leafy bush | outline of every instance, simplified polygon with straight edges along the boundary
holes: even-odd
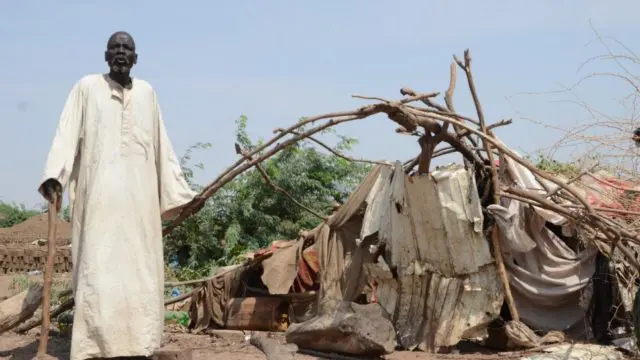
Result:
[[[257,170],[251,169],[222,188],[208,201],[200,212],[188,219],[165,238],[165,257],[171,269],[180,268],[179,274],[171,272],[177,278],[194,278],[208,275],[214,268],[239,262],[247,251],[264,247],[274,240],[296,238],[300,229],[310,229],[318,225],[321,220],[292,203],[290,199],[274,190],[265,181]],[[369,165],[351,162],[335,155],[319,152],[308,140],[283,150],[261,164],[271,180],[297,200],[320,214],[329,215],[335,201],[342,203],[362,180],[370,169]],[[200,190],[202,186],[193,183],[193,167],[202,168],[202,164],[189,165],[193,149],[208,149],[211,144],[199,143],[188,149],[182,159],[184,174],[193,188]],[[237,121],[236,142],[249,151],[255,148],[246,131],[247,117],[241,116]],[[340,138],[335,149],[342,152],[350,150],[358,140],[329,131]]]

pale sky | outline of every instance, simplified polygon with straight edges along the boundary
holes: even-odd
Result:
[[[511,117],[514,124],[497,132],[510,147],[525,153],[549,145],[557,135],[522,118],[530,117],[563,125],[581,121],[585,115],[581,109],[534,96],[515,96],[519,93],[547,91],[571,84],[590,71],[607,71],[609,64],[596,63],[578,73],[579,64],[605,50],[596,44],[587,45],[594,37],[589,20],[601,34],[614,37],[640,53],[640,1],[550,0],[416,1],[289,1],[279,0],[247,2],[163,1],[3,1],[0,7],[0,124],[0,169],[0,200],[35,206],[42,201],[36,190],[62,107],[72,85],[86,74],[107,71],[102,54],[111,32],[122,30],[130,32],[136,40],[140,61],[132,74],[151,83],[158,95],[169,134],[178,156],[195,142],[212,142],[213,148],[196,156],[206,166],[196,179],[205,184],[234,161],[234,119],[247,114],[252,137],[270,137],[272,129],[290,124],[302,116],[357,108],[366,102],[350,97],[355,93],[399,99],[399,89],[407,85],[419,91],[444,91],[448,84],[450,56],[471,48],[478,91],[489,122]],[[358,137],[360,143],[352,155],[373,159],[404,160],[419,152],[415,139],[394,133],[396,125],[381,116],[337,128],[340,132]],[[629,91],[621,84],[609,81],[585,87],[581,94],[605,111],[616,112],[615,98]],[[455,99],[459,112],[476,115],[461,76]]]

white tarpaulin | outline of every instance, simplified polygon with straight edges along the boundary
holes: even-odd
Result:
[[[580,305],[586,297],[590,299],[587,289],[595,270],[595,257],[598,251],[593,246],[581,251],[574,250],[546,226],[546,222],[564,227],[562,232],[571,233],[571,224],[563,217],[555,213],[514,200],[503,198],[501,205],[489,205],[488,210],[495,218],[500,230],[505,265],[509,274],[514,299],[522,321],[535,330],[559,330],[568,331],[579,326],[584,327],[586,309]],[[508,161],[509,172],[517,186],[530,190],[540,189],[541,194],[545,192],[529,170],[519,164]],[[552,189],[557,185],[549,184]]]

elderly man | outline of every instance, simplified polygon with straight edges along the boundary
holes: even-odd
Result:
[[[193,200],[195,195],[186,181],[167,134],[155,92],[148,82],[130,76],[130,69],[138,62],[134,39],[127,32],[117,32],[108,40],[105,58],[111,72],[85,76],[73,86],[64,106],[48,158],[39,192],[50,202],[56,194],[59,199],[64,188],[68,188],[72,215],[73,285],[75,304],[71,352],[71,360],[122,357],[148,357],[160,346],[164,319],[163,291],[164,271],[161,217],[169,217]]]

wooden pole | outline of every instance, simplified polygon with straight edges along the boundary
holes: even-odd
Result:
[[[48,338],[51,321],[50,318],[50,303],[52,280],[53,275],[56,246],[57,215],[59,207],[59,200],[58,195],[55,191],[48,207],[48,249],[47,260],[44,275],[44,283],[42,303],[42,326],[37,356],[39,358],[44,358],[47,352]]]
[[[464,64],[462,61],[455,59],[459,66],[465,71],[470,91],[473,98],[479,121],[480,128],[480,132],[485,135],[482,142],[490,165],[492,186],[493,190],[493,203],[500,204],[500,198],[499,194],[500,188],[500,181],[498,176],[497,169],[492,152],[491,143],[487,141],[487,138],[493,138],[493,134],[487,129],[481,104],[480,103],[471,70],[471,60],[470,51],[467,49],[464,54]],[[519,313],[512,295],[509,279],[506,270],[500,243],[498,228],[496,223],[491,232],[491,240],[493,247],[494,257],[496,261],[498,272],[503,284],[505,295],[505,299],[511,316],[514,321],[520,321]]]

